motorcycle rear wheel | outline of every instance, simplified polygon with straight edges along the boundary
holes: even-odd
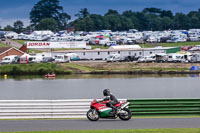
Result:
[[[131,119],[132,115],[131,111],[127,108],[125,108],[121,111],[123,111],[123,113],[119,113],[118,115],[120,119],[126,121]]]
[[[99,116],[100,117],[98,112],[96,110],[92,109],[90,109],[87,113],[87,118],[91,121],[95,121],[99,120]]]

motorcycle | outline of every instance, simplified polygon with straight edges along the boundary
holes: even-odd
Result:
[[[125,101],[127,102],[119,102],[118,104],[114,105],[117,109],[117,112],[115,111],[111,108],[105,105],[110,101],[100,101],[94,100],[91,102],[90,109],[87,113],[87,118],[91,121],[96,121],[100,119],[98,118],[102,118],[115,119],[119,117],[122,120],[127,121],[125,120],[130,120],[132,116],[132,114],[128,107],[129,103],[129,102]]]

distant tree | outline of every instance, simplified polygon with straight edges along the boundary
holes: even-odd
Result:
[[[37,29],[35,30],[50,30],[54,32],[58,30],[58,29],[57,25],[58,27],[56,20],[55,20],[52,18],[44,18],[46,19],[42,19],[38,25],[37,24],[35,28]]]
[[[136,15],[137,20],[138,18],[138,22],[139,26],[138,24],[138,30],[148,30],[149,25],[148,27],[149,23],[149,18],[147,14],[143,12],[137,12]]]
[[[114,10],[110,9],[108,11],[104,16],[111,15],[118,15],[120,14],[116,11],[118,10]]]
[[[185,29],[185,30],[189,29],[191,25],[190,20],[190,18],[186,15],[182,13],[176,13],[175,17],[174,18],[175,29]]]
[[[160,14],[161,13],[161,9],[157,8],[145,8],[143,11],[143,12],[148,13]]]
[[[6,28],[5,26],[3,30],[6,31],[13,31],[13,27],[9,25],[6,26]]]
[[[33,25],[31,25],[27,26],[24,30],[24,32],[30,33],[34,31],[34,29],[35,29]]]
[[[89,13],[87,8],[84,8],[80,10],[78,14],[75,14],[75,16],[79,18],[79,19],[84,18],[88,16],[89,16],[90,13]]]
[[[161,30],[161,18],[158,16],[154,14],[149,14],[147,15],[148,19],[148,28],[146,29],[156,31],[158,30]]]
[[[130,29],[133,29],[134,27],[134,25],[131,19],[123,16],[120,17],[121,23],[121,28],[120,26],[119,31],[126,31]]]
[[[108,25],[109,24],[108,26],[110,26],[106,28],[109,29],[113,31],[119,31],[122,25],[121,26],[121,21],[120,16],[119,16],[115,14],[112,14],[104,16],[106,22],[107,20]]]
[[[91,14],[90,17],[93,22],[93,29],[91,30],[96,31],[100,30],[105,29],[105,24],[104,17],[100,15],[95,14]]]
[[[32,24],[35,26],[39,24],[41,21],[41,20],[46,18],[50,18],[54,19],[57,23],[58,26],[60,30],[65,28],[65,27],[67,24],[68,20],[72,19],[71,18],[70,15],[69,15],[63,11],[63,7],[61,6],[59,6],[59,0],[41,0],[36,4],[35,4],[30,13],[30,17],[31,23]]]
[[[161,21],[161,26],[162,28],[160,29],[165,30],[173,29],[173,20],[166,16],[162,18]]]
[[[122,14],[122,16],[128,17],[129,18],[133,16],[134,15],[133,11],[129,10],[128,11],[124,11]]]
[[[173,15],[172,11],[168,10],[168,11],[163,10],[163,12],[162,10],[160,16],[163,17],[170,17],[168,18],[173,19]]]
[[[17,33],[21,33],[23,31],[23,27],[24,25],[22,21],[18,20],[15,22],[14,22],[13,26],[15,27],[13,27],[15,32]]]

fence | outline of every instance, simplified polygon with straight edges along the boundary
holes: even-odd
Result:
[[[131,110],[133,115],[136,116],[154,115],[158,116],[165,115],[200,115],[200,99],[132,99],[128,100],[130,103],[129,107]]]
[[[85,118],[86,116],[86,112],[88,111],[90,104],[90,102],[93,100],[87,99],[78,99],[76,100],[0,100],[0,119],[25,119],[44,118]]]
[[[0,100],[0,119],[21,119],[50,118],[86,118],[86,113],[89,109],[92,99],[74,99],[72,100]],[[134,116],[156,115],[200,115],[200,99],[132,99],[128,100],[130,103],[129,109],[130,108]],[[124,101],[126,99],[119,99]]]

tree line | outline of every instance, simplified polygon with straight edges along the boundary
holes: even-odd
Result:
[[[82,8],[75,16],[78,18],[73,21],[69,22],[71,20],[71,16],[69,14],[65,13],[62,6],[60,6],[59,0],[41,0],[34,5],[30,13],[30,25],[25,28],[23,22],[19,20],[14,22],[13,26],[8,25],[2,30],[9,31],[14,31],[18,33],[25,32],[29,32],[35,30],[51,30],[55,32],[61,30],[65,30],[67,26],[73,27],[78,31],[98,31],[103,29],[115,31],[126,31],[129,29],[136,29],[140,31],[148,30],[157,31],[167,30],[194,29],[200,28],[200,9],[197,11],[190,11],[188,14],[180,13],[173,14],[173,12],[169,10],[164,10],[157,8],[145,8],[143,11],[137,12],[130,10],[125,11],[121,14],[116,10],[109,9],[104,15],[96,14],[91,14],[87,8]]]

